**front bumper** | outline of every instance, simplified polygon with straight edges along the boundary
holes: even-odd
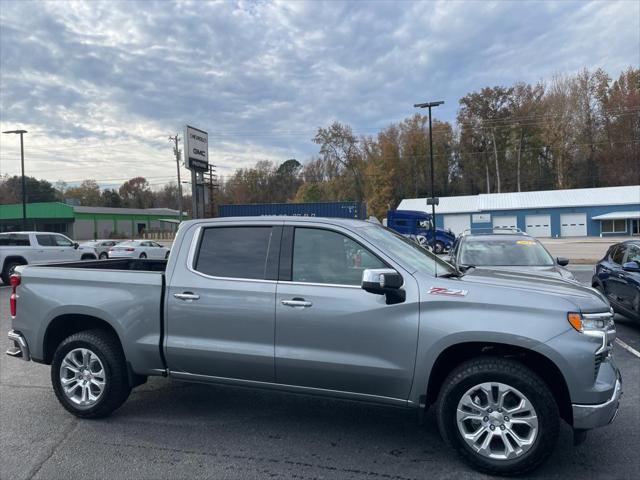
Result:
[[[617,378],[614,390],[611,398],[604,403],[591,405],[577,404],[572,404],[573,414],[573,428],[577,430],[586,430],[608,425],[614,420],[618,412],[620,400],[622,393],[622,386],[621,377]]]
[[[13,346],[9,348],[6,352],[6,354],[15,358],[20,358],[26,361],[30,361],[31,359],[29,348],[26,340],[22,334],[14,330],[10,330],[8,333],[9,340],[13,342]]]

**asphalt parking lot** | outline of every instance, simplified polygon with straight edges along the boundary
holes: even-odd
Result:
[[[50,387],[49,367],[8,358],[2,353],[0,360],[0,479],[146,478],[287,479],[370,479],[483,478],[460,462],[456,456],[440,439],[432,413],[428,413],[423,425],[418,424],[416,413],[400,409],[238,388],[188,384],[165,379],[153,379],[133,392],[127,403],[108,419],[96,421],[80,421],[63,410]],[[550,461],[528,478],[637,478],[640,437],[640,359],[616,343],[615,356],[623,375],[624,393],[620,414],[611,426],[591,432],[583,446],[573,447],[570,427],[564,426],[556,449]],[[617,316],[618,337],[633,349],[640,350],[640,324]],[[0,339],[4,350],[6,334],[9,328],[8,287],[0,287]],[[576,266],[573,270],[580,281],[588,281],[592,271],[586,266]]]

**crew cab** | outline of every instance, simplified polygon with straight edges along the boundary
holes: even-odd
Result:
[[[98,261],[19,266],[12,277],[10,356],[50,364],[53,389],[62,406],[77,417],[94,418],[108,416],[126,400],[131,390],[150,376],[167,376],[183,381],[219,383],[351,399],[423,411],[433,405],[442,437],[476,470],[497,474],[515,474],[533,470],[552,454],[562,419],[574,429],[576,444],[584,439],[586,430],[610,424],[618,410],[622,381],[611,351],[615,333],[612,313],[606,299],[594,289],[572,282],[517,272],[469,269],[463,274],[406,238],[379,225],[359,220],[289,217],[245,217],[186,221],[180,226],[168,261],[130,258]]]
[[[59,261],[90,260],[98,258],[95,247],[81,246],[62,234],[50,232],[29,231],[31,232],[12,232],[0,233],[0,277],[5,284],[9,282],[9,277],[15,267],[21,265],[34,264]]]

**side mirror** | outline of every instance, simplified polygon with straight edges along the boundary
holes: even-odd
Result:
[[[402,303],[406,298],[406,293],[401,288],[404,282],[402,276],[396,271],[392,269],[364,269],[362,275],[362,279],[361,288],[370,293],[380,295],[386,295],[387,299],[387,304]]]
[[[635,272],[640,272],[640,265],[635,261],[632,261],[624,263],[622,267],[624,271]]]
[[[557,264],[561,266],[565,266],[569,264],[569,259],[564,257],[557,257],[556,260]]]
[[[78,244],[80,243],[75,242],[73,246],[74,246],[74,249],[78,249],[80,245]]]

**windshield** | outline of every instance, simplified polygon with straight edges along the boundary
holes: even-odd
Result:
[[[364,227],[364,234],[369,238],[377,245],[383,248],[390,256],[395,258],[408,269],[412,268],[416,271],[420,271],[434,276],[453,273],[456,272],[452,266],[405,237],[387,228],[380,226],[371,225]]]
[[[485,266],[553,266],[555,262],[551,256],[541,244],[536,239],[519,237],[513,238],[501,237],[468,238],[463,241],[461,245],[459,261],[460,265]]]

